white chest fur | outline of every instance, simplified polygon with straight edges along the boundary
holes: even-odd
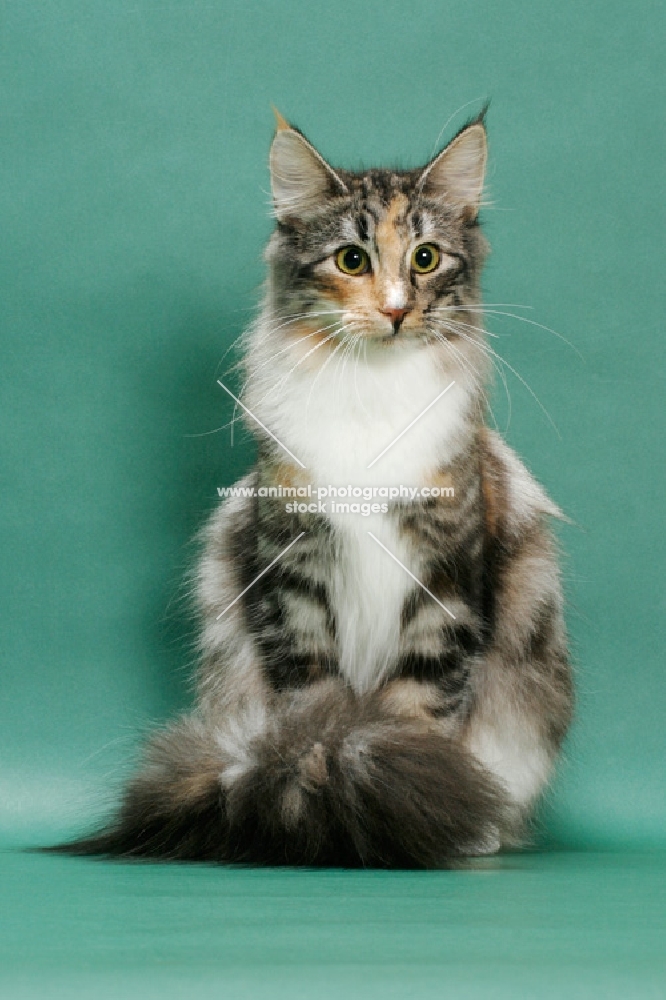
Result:
[[[333,363],[319,372],[296,370],[284,383],[280,393],[257,399],[258,415],[305,466],[313,486],[360,487],[423,486],[436,468],[449,463],[465,443],[470,388],[458,375],[453,385],[427,412],[423,412],[455,378],[443,371],[430,350],[421,344],[398,351],[387,351],[369,361],[350,358],[344,371]],[[413,573],[418,567],[407,540],[397,533],[393,520],[381,513],[335,513],[328,499],[326,508],[339,540],[339,558],[332,586],[332,598],[338,631],[340,668],[357,692],[372,690],[386,676],[395,660],[400,630],[400,616],[406,595],[417,584],[372,538],[369,531]],[[378,496],[371,501],[354,498],[355,502],[385,502]]]

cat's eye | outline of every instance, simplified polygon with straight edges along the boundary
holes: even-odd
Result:
[[[365,250],[357,246],[352,245],[343,248],[339,250],[336,256],[336,262],[337,266],[343,273],[354,276],[360,275],[368,271],[370,262],[368,255]]]
[[[431,272],[436,269],[440,261],[440,254],[438,248],[433,244],[422,244],[413,250],[411,261],[411,266],[414,271],[419,274],[425,274]]]

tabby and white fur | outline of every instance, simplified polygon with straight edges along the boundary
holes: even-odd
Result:
[[[484,424],[488,358],[480,297],[480,276],[486,245],[478,220],[486,159],[484,116],[470,123],[423,170],[352,172],[331,168],[300,132],[280,118],[269,156],[277,225],[267,247],[268,277],[262,311],[246,337],[244,416],[258,443],[258,463],[240,484],[256,492],[223,501],[203,532],[204,549],[198,573],[198,599],[202,620],[197,706],[152,739],[115,819],[101,832],[64,848],[75,852],[224,862],[438,868],[459,857],[521,843],[536,800],[548,779],[571,718],[572,698],[559,575],[549,522],[559,511],[504,441]],[[369,513],[287,512],[285,501],[258,494],[262,486],[447,487],[450,496],[394,499]]]

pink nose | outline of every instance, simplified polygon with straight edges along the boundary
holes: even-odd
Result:
[[[409,308],[402,308],[400,309],[382,309],[382,313],[388,317],[394,325],[401,322],[406,314],[409,312]]]

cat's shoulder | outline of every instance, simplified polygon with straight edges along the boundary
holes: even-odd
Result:
[[[493,534],[503,535],[508,539],[517,540],[532,526],[542,520],[544,515],[567,521],[566,516],[538,482],[515,452],[495,430],[483,428],[479,442],[480,447],[482,483],[488,529]]]

